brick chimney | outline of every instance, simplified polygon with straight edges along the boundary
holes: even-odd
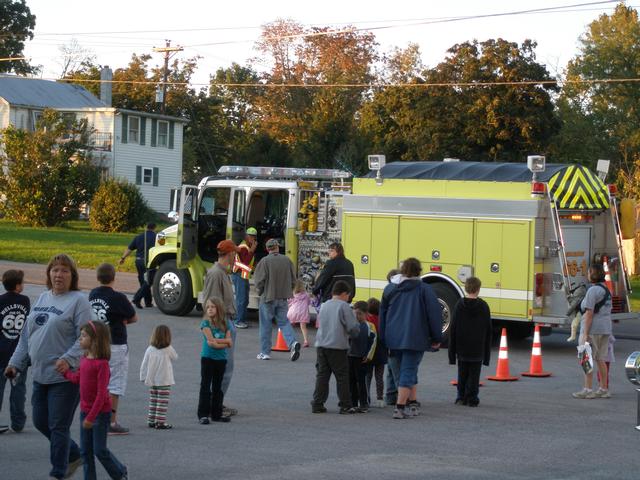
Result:
[[[100,88],[100,100],[108,107],[112,107],[112,85],[111,81],[113,78],[113,73],[109,66],[105,66],[101,69],[100,76],[101,81]]]

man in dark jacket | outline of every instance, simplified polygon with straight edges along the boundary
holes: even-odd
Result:
[[[391,283],[384,289],[380,309],[380,335],[383,342],[391,351],[399,365],[398,396],[393,418],[400,419],[420,415],[417,399],[418,367],[425,351],[438,349],[442,338],[442,310],[436,296],[430,286],[421,280],[420,276],[422,269],[420,261],[415,258],[410,258],[402,262],[401,277],[397,283]],[[408,404],[409,412],[404,410]]]
[[[456,405],[468,405],[474,407],[478,405],[479,379],[482,364],[489,366],[491,343],[491,316],[489,307],[486,302],[478,297],[481,285],[480,279],[471,276],[465,283],[466,298],[460,299],[454,308],[450,330],[450,336],[448,352],[450,365],[458,362],[458,379]]]
[[[155,273],[155,269],[150,269],[145,280],[145,274],[147,271],[147,266],[149,249],[155,245],[156,235],[155,230],[156,226],[153,222],[147,223],[146,231],[136,236],[125,250],[118,264],[123,264],[127,256],[134,251],[136,252],[135,266],[137,270],[140,287],[133,297],[133,303],[139,309],[143,308],[141,302],[144,298],[146,308],[152,307],[152,295],[151,286],[153,283],[153,278]]]
[[[314,295],[321,294],[321,301],[324,302],[330,299],[333,285],[336,281],[340,280],[344,281],[349,285],[351,292],[349,299],[349,304],[356,293],[354,267],[351,261],[344,256],[344,249],[341,243],[333,243],[329,246],[328,253],[330,258],[325,264],[316,281],[312,291]]]

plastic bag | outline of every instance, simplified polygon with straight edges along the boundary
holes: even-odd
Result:
[[[579,363],[580,364],[585,374],[589,374],[593,372],[594,363],[593,362],[592,349],[589,343],[577,346]]]

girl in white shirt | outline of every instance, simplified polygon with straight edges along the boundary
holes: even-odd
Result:
[[[168,429],[173,428],[171,424],[166,423],[166,418],[169,400],[171,385],[175,384],[172,365],[172,361],[177,359],[178,355],[171,345],[171,331],[166,325],[159,325],[154,330],[150,339],[150,344],[145,353],[140,370],[140,380],[150,387],[150,394],[148,416],[148,427],[159,429]]]

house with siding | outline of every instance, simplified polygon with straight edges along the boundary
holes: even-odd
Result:
[[[0,130],[12,125],[18,128],[33,130],[44,109],[49,108],[59,111],[71,120],[87,119],[94,130],[90,142],[93,149],[94,161],[102,167],[106,176],[125,179],[137,185],[151,208],[161,213],[168,213],[174,206],[172,202],[172,192],[181,187],[183,140],[183,130],[187,120],[183,118],[111,107],[111,85],[108,81],[101,84],[100,99],[79,85],[10,75],[0,75]],[[111,80],[110,71],[107,66],[103,71],[103,79]]]

